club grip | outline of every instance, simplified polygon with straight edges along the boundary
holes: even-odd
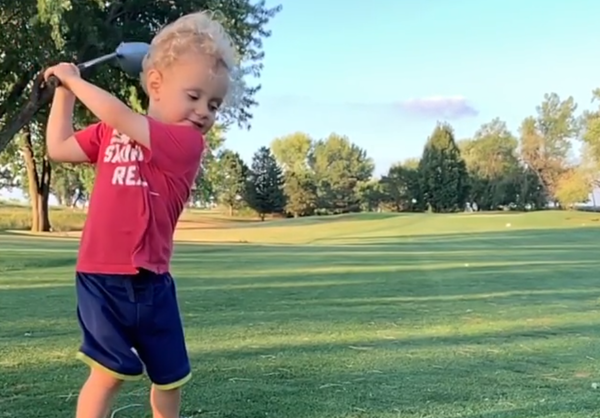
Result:
[[[61,85],[61,83],[59,79],[55,76],[50,76],[48,80],[46,82],[46,87],[47,87],[54,90],[55,89]]]

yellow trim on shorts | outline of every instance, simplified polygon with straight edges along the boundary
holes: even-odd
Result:
[[[161,385],[157,384],[153,384],[153,386],[160,390],[166,391],[171,390],[177,389],[181,387],[191,380],[192,375],[190,372],[188,375],[183,378],[178,380],[175,382],[168,384]]]
[[[80,360],[91,368],[98,369],[120,380],[127,381],[135,381],[141,379],[143,376],[143,374],[135,375],[127,375],[116,372],[104,366],[82,352],[78,352],[75,357]]]

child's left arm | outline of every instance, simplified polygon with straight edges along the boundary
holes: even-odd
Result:
[[[111,94],[79,77],[68,80],[67,86],[71,91],[98,119],[119,132],[133,139],[141,145],[149,149],[151,148],[150,139],[150,130],[148,121],[146,117],[137,113],[131,109],[123,102]]]
[[[106,91],[84,80],[80,76],[79,71],[75,65],[66,63],[62,63],[46,70],[45,75],[46,80],[53,75],[57,77],[61,82],[65,86],[102,122],[123,134],[133,139],[141,145],[149,149],[151,148],[150,139],[150,130],[148,121],[146,117],[135,112],[124,103]]]

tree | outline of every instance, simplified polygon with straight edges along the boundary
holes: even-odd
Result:
[[[523,170],[517,158],[518,141],[508,129],[505,122],[496,118],[480,127],[472,140],[465,140],[458,143],[461,153],[466,165],[469,176],[470,201],[476,202],[480,209],[493,210],[501,206],[506,207],[517,202],[516,190],[513,179]]]
[[[284,191],[286,202],[285,211],[294,217],[309,216],[313,214],[317,206],[317,191],[315,182],[310,173],[302,172],[289,171],[285,173]]]
[[[39,126],[32,122],[23,129],[21,139],[21,147],[25,162],[27,177],[26,183],[28,187],[28,195],[30,200],[32,213],[32,224],[31,228],[32,232],[48,231],[51,229],[48,208],[48,198],[50,193],[51,175],[52,172],[50,162],[44,151],[41,158],[36,158],[35,154],[35,145],[40,143],[40,141],[33,141],[35,137],[39,138],[42,134],[39,130]]]
[[[20,153],[20,149],[17,143],[19,141],[11,142],[5,151],[6,152],[0,153],[0,189],[6,189],[11,190],[14,188],[19,188],[23,187],[23,179],[22,175],[24,171],[23,159]]]
[[[592,183],[596,186],[600,186],[600,108],[593,111],[588,111],[584,112],[581,118],[581,122],[582,134],[580,138],[584,144],[583,151],[585,165],[595,173],[592,177]],[[600,87],[592,92],[592,103],[598,103],[600,100]]]
[[[372,212],[378,210],[385,200],[385,194],[381,182],[377,179],[371,179],[367,181],[361,181],[357,183],[356,191],[360,206],[360,211]]]
[[[230,216],[233,216],[235,210],[239,208],[244,198],[246,184],[248,173],[248,168],[238,153],[226,149],[219,152],[217,157],[218,171],[215,175],[213,186],[217,202],[227,207]]]
[[[194,188],[190,199],[192,204],[197,204],[210,205],[216,201],[216,190],[218,186],[220,166],[218,156],[225,141],[225,128],[219,125],[215,125],[205,137],[206,147],[201,163],[201,167],[195,181]]]
[[[420,174],[418,168],[418,160],[408,160],[404,162],[392,165],[385,176],[381,178],[382,191],[384,195],[383,201],[395,212],[412,211],[421,206],[422,202],[419,183],[420,179]]]
[[[254,154],[251,166],[246,192],[246,203],[259,214],[261,220],[264,221],[266,214],[270,214],[283,213],[286,205],[284,190],[284,178],[282,170],[275,159],[269,148],[263,146]]]
[[[298,174],[305,172],[309,170],[308,161],[309,154],[313,145],[313,140],[306,134],[301,132],[297,132],[292,134],[277,138],[271,142],[271,151],[280,166],[286,173],[291,171]]]
[[[56,198],[59,205],[70,207],[75,207],[78,203],[87,201],[90,197],[86,188],[85,180],[89,174],[84,171],[93,171],[93,167],[87,164],[52,164],[52,175],[50,185],[50,191]],[[95,174],[91,173],[92,177]]]
[[[112,52],[119,43],[125,40],[149,41],[158,28],[184,14],[201,10],[219,10],[215,17],[222,22],[236,45],[242,62],[240,74],[259,77],[262,67],[262,40],[271,36],[265,25],[280,11],[281,6],[267,7],[264,0],[253,2],[246,0],[175,0],[170,2],[141,0],[96,2],[91,1],[85,2],[45,0],[8,0],[0,5],[0,21],[3,31],[3,41],[0,47],[0,102],[0,153],[4,150],[12,138],[33,119],[34,115],[49,102],[52,93],[47,89],[43,89],[41,71],[54,61],[77,59],[81,61]],[[222,122],[226,125],[235,121],[241,126],[249,126],[251,118],[251,109],[256,103],[254,97],[260,87],[242,83],[234,96],[225,108]],[[107,66],[88,75],[93,81],[124,98],[129,97],[129,87],[139,88],[138,83],[111,67]]]
[[[357,191],[358,182],[368,181],[371,177],[374,169],[374,162],[367,156],[366,151],[350,141],[347,137],[335,134],[331,134],[328,138],[315,142],[312,150],[309,155],[309,166],[313,173],[317,188],[319,209],[331,213],[343,213],[359,211],[360,201]]]
[[[456,144],[452,127],[444,123],[438,124],[427,141],[419,164],[420,182],[420,189],[422,196],[422,201],[426,208],[436,212],[449,212],[462,210],[465,206],[468,196],[468,175],[465,163]]]
[[[537,107],[537,117],[528,117],[522,123],[520,131],[521,135],[520,145],[521,159],[532,171],[536,173],[549,199],[556,199],[556,190],[559,179],[567,170],[569,153],[571,146],[570,140],[578,135],[580,124],[575,115],[577,107],[572,96],[562,101],[556,93],[544,95],[544,100],[541,105]]]
[[[555,194],[556,198],[563,208],[571,208],[577,203],[585,202],[589,199],[589,195],[591,191],[591,185],[588,177],[584,171],[577,168],[572,168],[572,169],[565,171],[558,180]]]

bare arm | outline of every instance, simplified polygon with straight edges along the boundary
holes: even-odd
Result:
[[[74,137],[73,122],[73,112],[75,101],[75,96],[63,87],[58,87],[55,92],[48,120],[46,132],[46,141],[48,156],[53,160],[58,162],[81,163],[90,161]]]
[[[127,105],[114,96],[102,89],[78,77],[68,79],[68,88],[96,117],[107,125],[127,136],[146,148],[150,150],[150,131],[148,122],[146,118],[130,109]]]

